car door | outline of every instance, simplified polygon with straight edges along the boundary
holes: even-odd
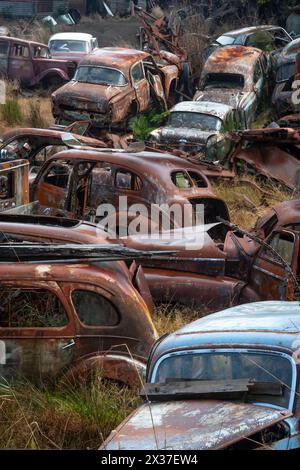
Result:
[[[30,86],[32,81],[34,77],[34,72],[32,59],[30,54],[30,50],[28,44],[16,41],[11,43],[10,52],[9,62],[8,67],[8,78],[13,79],[19,80],[23,86]]]
[[[261,248],[253,263],[250,274],[249,287],[257,293],[261,300],[292,300],[296,294],[296,276],[298,275],[299,241],[299,237],[295,232],[284,230],[280,231],[272,232],[267,241],[272,250],[265,246]]]
[[[132,67],[131,72],[132,85],[135,91],[136,101],[138,105],[139,111],[140,113],[148,109],[150,104],[150,86],[145,76],[144,68],[142,62],[139,62]]]
[[[68,195],[68,188],[71,172],[71,170],[65,161],[54,160],[45,169],[42,175],[38,175],[37,179],[33,182],[32,187],[33,199],[39,201],[42,206],[54,208],[65,209]]]
[[[15,281],[17,282],[1,282],[0,297],[0,376],[6,379],[26,378],[36,382],[49,378],[53,378],[59,375],[71,365],[73,358],[73,348],[75,344],[75,333],[72,312],[67,301],[55,281],[45,282]]]

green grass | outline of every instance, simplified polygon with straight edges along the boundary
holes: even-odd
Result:
[[[9,125],[13,125],[21,123],[23,119],[23,115],[21,107],[17,99],[15,98],[11,98],[7,99],[6,103],[1,105],[1,112],[3,120]]]

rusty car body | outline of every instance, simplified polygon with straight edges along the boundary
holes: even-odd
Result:
[[[149,110],[153,102],[158,102],[166,108],[168,100],[174,98],[181,67],[180,60],[173,54],[166,51],[161,51],[160,56],[156,57],[148,52],[131,49],[113,47],[97,49],[81,61],[73,79],[58,90],[52,95],[53,115],[57,120],[71,122],[81,120],[92,121],[95,127],[101,127],[113,124],[120,124],[141,112]]]
[[[241,46],[226,46],[215,50],[209,57],[204,65],[202,73],[200,86],[193,99],[196,101],[215,102],[226,104],[245,113],[245,117],[248,128],[255,119],[258,110],[262,102],[264,95],[269,93],[268,87],[270,86],[269,79],[271,71],[270,61],[264,52],[256,48]]]
[[[125,246],[145,251],[154,249],[163,252],[172,249],[177,255],[157,260],[142,260],[141,262],[154,301],[161,303],[183,304],[201,308],[203,312],[210,313],[234,305],[263,300],[294,300],[299,298],[299,241],[299,200],[284,202],[273,209],[257,223],[256,231],[248,232],[227,223],[204,226],[182,233],[175,230],[168,237],[137,235],[120,239]],[[282,212],[286,215],[281,217]]]
[[[205,52],[206,57],[207,57],[218,48],[230,45],[236,45],[249,46],[261,49],[267,52],[275,52],[285,47],[293,39],[290,35],[284,28],[274,25],[261,25],[257,26],[253,26],[239,29],[227,32],[218,37]]]
[[[97,372],[104,377],[132,385],[139,381],[138,373],[143,373],[149,350],[156,336],[148,304],[152,309],[151,298],[140,269],[130,257],[130,269],[122,260],[128,260],[125,253],[116,256],[98,228],[88,223],[65,219],[24,217],[17,217],[1,215],[1,258],[0,263],[2,296],[0,314],[0,363],[1,377],[5,379],[27,378],[38,383],[63,377],[75,378],[84,373]],[[89,253],[89,248],[100,253],[91,260],[82,256]],[[58,257],[44,255],[48,245]],[[18,252],[18,245],[23,250],[29,250],[23,258]],[[103,258],[101,251],[108,254]]]
[[[276,83],[272,97],[272,103],[279,118],[287,114],[299,112],[299,103],[297,105],[297,97],[299,102],[299,97],[297,82],[294,86],[294,82],[299,79],[300,67],[300,41],[299,38],[293,41],[283,49],[277,59],[276,68]],[[296,96],[296,101],[293,97],[294,92]]]
[[[203,101],[183,101],[171,108],[169,116],[165,125],[152,131],[149,138],[154,147],[156,142],[161,146],[165,145],[169,148],[179,149],[191,153],[195,153],[204,152],[208,141],[212,136],[216,136],[218,140],[223,139],[222,132],[225,129],[227,124],[233,126],[237,129],[246,129],[246,123],[244,113],[235,109],[228,105],[220,103],[215,103]]]
[[[148,361],[146,384],[140,393],[145,402],[120,424],[102,445],[100,449],[115,450],[144,449],[161,450],[215,450],[219,449],[238,450],[277,450],[300,449],[299,412],[299,339],[300,327],[299,318],[300,308],[298,302],[272,302],[255,303],[234,307],[200,319],[160,339],[153,348]]]
[[[0,36],[0,75],[10,80],[18,80],[23,87],[30,87],[43,86],[46,88],[59,85],[68,81],[73,77],[76,66],[75,62],[55,59],[52,59],[47,45],[36,42],[10,37]]]
[[[154,205],[160,213],[162,207],[169,207],[176,204],[190,214],[191,224],[195,223],[197,206],[202,204],[204,209],[204,222],[209,223],[216,221],[216,217],[220,216],[227,220],[229,216],[226,204],[220,199],[216,197],[207,178],[198,170],[197,166],[172,155],[149,152],[132,152],[110,149],[91,149],[78,147],[57,153],[45,162],[31,186],[31,201],[38,201],[41,206],[56,209],[60,214],[77,218],[86,218],[101,223],[101,217],[96,216],[98,207],[103,204],[109,204],[114,208],[117,222],[116,230],[118,235],[122,231],[123,235],[128,233],[128,225],[137,215],[134,209],[134,204],[143,204],[147,210],[147,214],[141,214],[139,221],[148,233],[148,224],[155,223],[152,216],[152,209]],[[167,218],[157,224],[155,229],[159,230],[164,227],[171,228],[177,223],[174,217]],[[127,207],[123,207],[121,196],[126,199]]]
[[[54,58],[73,61],[78,65],[81,60],[87,55],[91,53],[94,49],[98,48],[98,43],[97,39],[90,34],[85,33],[73,32],[64,32],[62,33],[57,33],[51,36],[49,40],[48,45],[51,55]]]

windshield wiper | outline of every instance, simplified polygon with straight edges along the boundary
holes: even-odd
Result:
[[[139,395],[145,399],[160,401],[176,399],[214,398],[229,399],[244,398],[248,395],[260,395],[283,396],[283,388],[282,384],[275,382],[259,382],[249,379],[219,380],[191,380],[173,379],[163,383],[146,383]]]

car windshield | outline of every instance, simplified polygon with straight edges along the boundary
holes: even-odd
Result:
[[[236,89],[243,90],[244,86],[244,79],[243,75],[239,74],[229,73],[210,73],[205,76],[204,81],[204,90],[224,88],[231,89]]]
[[[122,86],[126,85],[126,80],[123,74],[119,71],[115,69],[105,67],[95,66],[79,66],[76,72],[73,80],[85,83],[98,84],[110,85],[115,86]]]
[[[154,370],[154,374],[152,383],[165,383],[171,381],[212,381],[246,379],[253,380],[259,382],[270,382],[282,385],[282,393],[278,396],[267,395],[257,396],[248,395],[248,401],[264,402],[286,408],[289,406],[292,383],[293,370],[291,361],[285,356],[271,352],[254,352],[244,351],[218,352],[184,351],[186,352],[174,353],[162,359]]]
[[[276,76],[276,82],[278,83],[289,80],[295,73],[295,63],[287,63],[282,65],[277,69]]]
[[[220,130],[222,122],[218,117],[202,113],[192,112],[181,112],[172,112],[169,117],[167,124],[168,127],[173,127],[177,128],[180,127],[198,129],[203,131]]]
[[[51,40],[49,46],[51,52],[89,52],[88,45],[89,44],[85,41],[75,40]]]
[[[232,45],[235,41],[235,37],[223,35],[224,36],[220,36],[217,40],[217,44],[218,43],[224,46],[228,45]]]

